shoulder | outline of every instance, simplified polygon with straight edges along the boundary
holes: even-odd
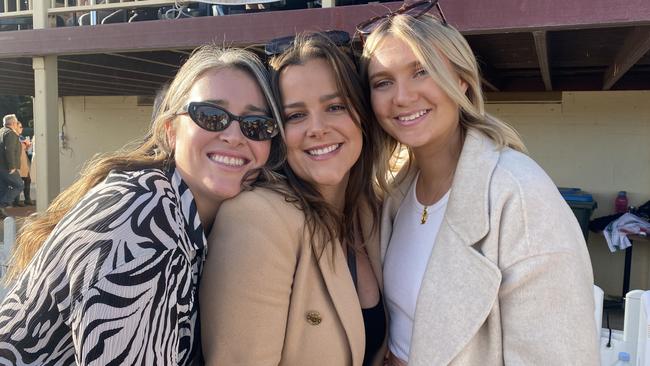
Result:
[[[552,180],[544,170],[530,157],[520,152],[505,147],[501,152],[493,174],[490,187],[493,192],[504,192],[516,194],[528,199],[550,199],[554,201],[561,199],[559,192]]]
[[[522,238],[525,245],[515,250],[514,247],[501,249],[512,250],[511,254],[515,254],[521,250],[528,255],[559,252],[574,252],[581,249],[585,244],[580,229],[572,212],[560,194],[556,186],[551,179],[539,165],[529,157],[522,153],[506,148],[501,153],[490,184],[490,209],[493,223],[498,221],[503,238],[515,237]],[[507,240],[501,240],[505,247],[507,243],[518,246],[517,241]]]
[[[294,203],[290,202],[285,195],[267,188],[256,187],[252,190],[242,192],[234,198],[226,201],[220,207],[217,217],[231,214],[239,212],[248,212],[253,220],[266,220],[272,217],[281,217],[284,221],[297,222],[304,220],[304,216],[302,212]]]
[[[123,264],[136,260],[140,257],[154,257],[170,250],[177,249],[182,235],[182,227],[175,195],[169,181],[162,171],[155,169],[148,169],[131,172],[112,171],[104,181],[96,186],[83,197],[76,206],[67,213],[53,231],[45,244],[54,251],[69,252],[68,271],[75,272],[74,264],[96,261],[92,267],[96,269],[96,275],[110,272]]]
[[[241,247],[249,245],[260,248],[259,242],[265,242],[264,248],[275,252],[288,254],[299,250],[302,242],[305,219],[303,213],[292,203],[287,201],[284,195],[266,188],[258,188],[243,192],[234,198],[224,202],[219,209],[210,235],[208,247],[227,247],[234,245]]]

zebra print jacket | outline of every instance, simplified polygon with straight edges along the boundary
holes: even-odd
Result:
[[[23,365],[182,365],[191,364],[201,359],[198,320],[198,285],[206,252],[206,240],[191,192],[176,171],[165,172],[156,168],[130,172],[111,172],[105,180],[88,192],[55,228],[0,306],[0,364]]]

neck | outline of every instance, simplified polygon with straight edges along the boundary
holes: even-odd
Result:
[[[463,134],[459,126],[451,136],[445,137],[444,141],[434,142],[414,150],[415,161],[420,172],[416,186],[416,195],[419,201],[425,205],[430,205],[438,201],[451,187],[455,171],[463,145]]]
[[[349,176],[346,176],[338,185],[332,186],[321,186],[317,188],[319,192],[327,203],[335,207],[338,212],[342,212],[344,208],[345,202],[345,194],[348,182]]]

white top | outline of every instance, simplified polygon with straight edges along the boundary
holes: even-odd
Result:
[[[385,257],[383,272],[385,297],[390,319],[389,330],[389,348],[393,354],[404,361],[408,361],[416,303],[422,280],[429,258],[445,212],[449,196],[449,191],[437,202],[427,208],[428,217],[425,223],[421,223],[424,205],[418,202],[415,191],[417,176],[398,210],[393,225],[393,229]]]

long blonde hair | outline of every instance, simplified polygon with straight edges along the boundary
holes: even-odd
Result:
[[[466,39],[452,26],[444,24],[437,18],[429,14],[425,14],[416,18],[408,15],[396,15],[377,27],[366,40],[360,62],[361,75],[364,79],[364,85],[368,86],[368,66],[374,53],[386,37],[392,36],[406,43],[436,83],[459,107],[459,121],[464,134],[470,128],[481,131],[501,147],[508,147],[523,152],[527,151],[519,135],[511,126],[486,112],[483,94],[481,88],[481,79],[476,59]],[[402,147],[393,137],[383,131],[380,145],[387,149],[381,152],[383,159],[377,169],[377,177],[381,186],[386,190],[390,189],[389,178],[393,169],[391,156]],[[467,92],[463,91],[456,79],[456,75],[467,84]],[[449,72],[449,64],[455,74]],[[409,148],[409,156],[413,156]]]
[[[165,168],[174,164],[174,153],[166,133],[166,125],[175,119],[184,104],[194,83],[207,71],[216,69],[233,68],[244,71],[253,77],[259,85],[275,119],[280,122],[280,113],[270,88],[268,72],[257,56],[248,51],[239,49],[223,49],[214,45],[206,45],[197,49],[182,66],[168,88],[153,120],[148,133],[140,140],[128,145],[121,150],[96,156],[84,166],[77,181],[57,196],[45,212],[35,214],[27,218],[19,233],[6,278],[7,283],[19,276],[57,224],[81,199],[89,190],[104,180],[111,170],[123,170],[130,171],[151,168]],[[280,135],[272,141],[271,155],[267,164],[268,168],[261,168],[259,179],[275,179],[271,169],[284,159]]]
[[[322,33],[304,33],[298,35],[291,47],[270,61],[273,89],[282,106],[280,83],[282,71],[294,65],[302,65],[311,60],[317,59],[325,61],[332,71],[337,88],[344,101],[353,121],[362,130],[363,147],[360,156],[351,169],[345,195],[345,202],[342,214],[327,203],[315,187],[297,176],[286,161],[282,164],[282,172],[285,176],[288,189],[284,189],[280,186],[270,187],[286,195],[288,199],[304,212],[306,220],[306,227],[312,239],[312,249],[317,257],[321,256],[326,248],[333,255],[335,248],[332,244],[334,239],[340,240],[343,245],[360,250],[370,228],[362,228],[362,218],[369,213],[373,223],[377,223],[380,217],[379,209],[380,201],[377,188],[373,181],[373,167],[376,163],[376,144],[377,136],[372,134],[371,125],[375,124],[368,100],[365,96],[360,79],[351,56],[346,54]],[[323,243],[322,247],[316,247],[314,243]]]

